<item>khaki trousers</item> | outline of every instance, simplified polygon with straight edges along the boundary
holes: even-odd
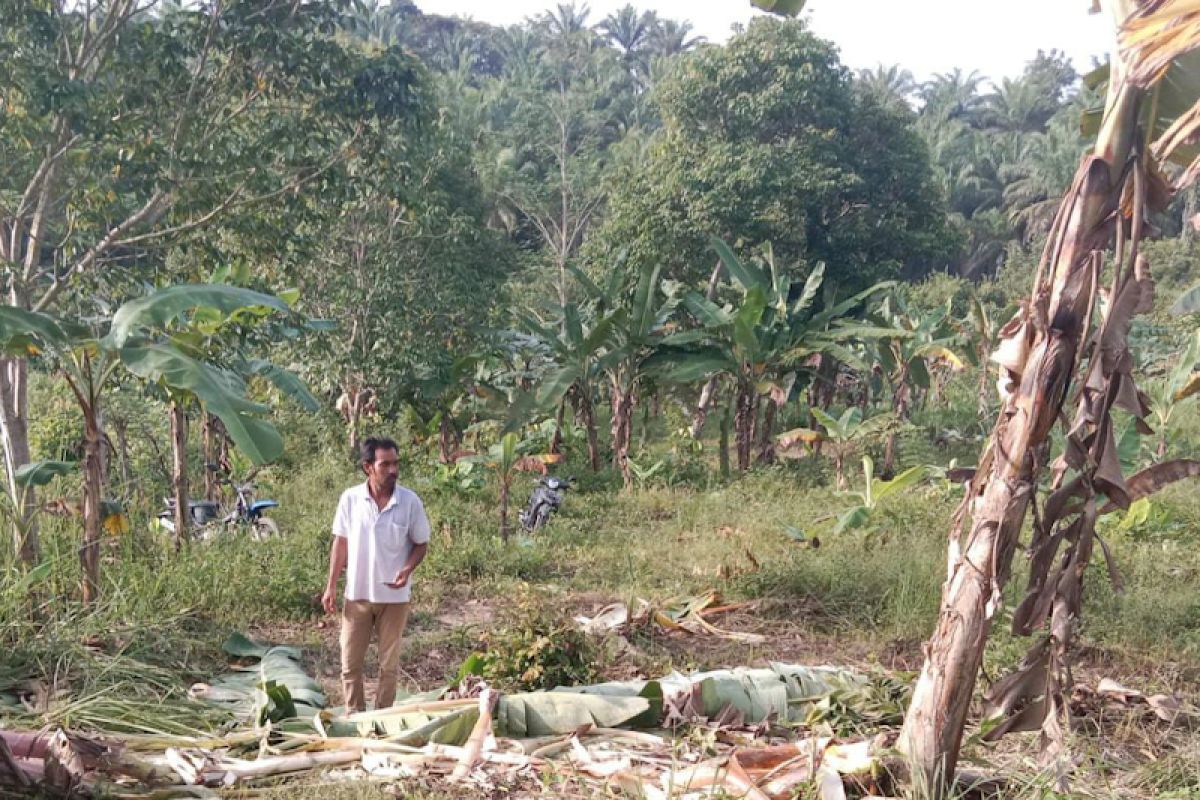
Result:
[[[341,655],[341,676],[347,712],[365,710],[363,674],[364,658],[374,630],[378,634],[379,677],[374,708],[386,708],[394,705],[401,642],[409,614],[410,603],[374,603],[367,601],[344,600],[340,635]]]

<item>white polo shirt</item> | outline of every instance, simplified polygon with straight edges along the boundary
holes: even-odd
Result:
[[[365,482],[345,491],[341,496],[332,527],[332,535],[347,539],[348,554],[345,595],[346,600],[364,600],[377,603],[409,603],[411,582],[399,590],[387,587],[407,561],[414,545],[428,543],[430,536],[430,525],[421,501],[415,493],[397,484],[389,503],[380,511]]]

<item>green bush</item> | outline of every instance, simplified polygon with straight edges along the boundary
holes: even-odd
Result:
[[[596,649],[591,640],[553,599],[524,587],[515,600],[504,608],[499,627],[483,634],[484,649],[477,662],[479,674],[503,691],[523,690],[528,691],[551,689],[558,686],[588,684],[596,681]]]

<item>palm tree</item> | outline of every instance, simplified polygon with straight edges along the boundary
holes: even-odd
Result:
[[[1047,99],[1044,88],[1029,80],[1004,78],[984,100],[980,113],[981,120],[986,126],[1004,131],[1029,133],[1042,130],[1049,118],[1057,108],[1057,98]]]
[[[649,48],[653,55],[659,57],[669,57],[690,51],[706,41],[705,37],[691,35],[694,26],[689,22],[681,22],[673,20],[657,19],[649,37]]]
[[[386,48],[399,44],[404,28],[397,7],[389,2],[385,4],[378,0],[353,0],[348,10],[342,15],[341,22],[342,27],[360,39]]]
[[[1069,188],[1081,155],[1086,151],[1086,145],[1079,133],[1077,125],[1065,114],[1055,118],[1045,132],[1028,134],[1022,137],[1022,151],[1018,159],[1002,167],[1001,176],[1006,179],[1003,195],[1005,209],[1026,240],[1045,232],[1050,226],[1062,195]]]
[[[558,3],[554,9],[544,12],[537,17],[537,23],[555,37],[564,37],[588,30],[588,19],[591,13],[590,8],[586,3],[578,4],[573,0],[567,3]]]
[[[627,5],[610,14],[596,27],[614,47],[620,50],[622,62],[629,74],[640,81],[645,78],[649,70],[649,56],[648,47],[652,35],[658,23],[657,15],[653,11],[639,12],[631,5]]]
[[[883,105],[894,108],[911,109],[911,102],[917,90],[917,84],[911,72],[897,64],[886,67],[880,63],[875,69],[861,69],[857,77],[857,84],[864,93],[874,98]]]
[[[631,5],[627,5],[610,14],[596,26],[609,42],[627,56],[638,52],[648,41],[657,21],[657,16],[654,11],[640,12]]]
[[[964,74],[959,67],[950,72],[938,74],[921,86],[918,93],[923,103],[922,113],[942,114],[951,119],[962,119],[968,122],[974,121],[983,105],[983,97],[978,92],[985,79],[977,70]]]

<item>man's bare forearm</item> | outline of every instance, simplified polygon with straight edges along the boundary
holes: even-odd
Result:
[[[330,568],[327,583],[327,590],[332,591],[336,589],[338,579],[345,570],[348,558],[347,540],[343,537],[334,537],[330,553]]]
[[[405,563],[404,568],[410,575],[423,560],[427,552],[428,546],[427,542],[414,545]]]

